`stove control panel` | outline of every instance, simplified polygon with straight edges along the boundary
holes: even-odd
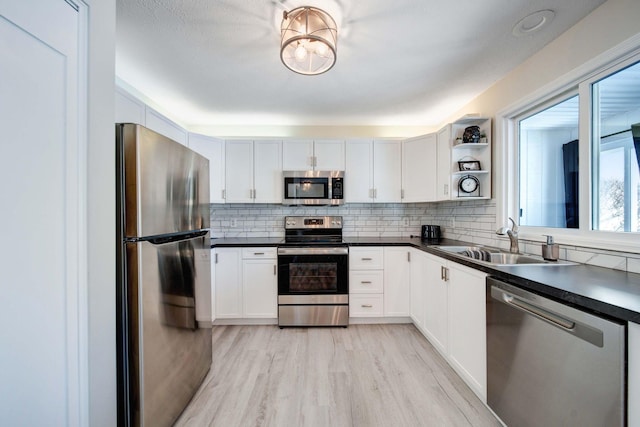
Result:
[[[321,216],[317,217],[297,216],[287,216],[285,219],[285,229],[310,229],[319,228],[342,229],[342,216]]]

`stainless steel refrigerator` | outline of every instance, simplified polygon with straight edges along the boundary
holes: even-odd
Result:
[[[208,160],[184,146],[141,126],[132,124],[116,124],[117,166],[117,195],[118,281],[117,285],[118,423],[122,426],[171,426],[199,388],[211,365],[211,281],[209,219],[209,172]]]

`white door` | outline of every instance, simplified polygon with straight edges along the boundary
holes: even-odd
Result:
[[[243,262],[243,313],[245,318],[278,318],[277,307],[277,259],[245,259]]]
[[[285,140],[283,143],[283,170],[288,171],[302,171],[313,170],[314,159],[313,158],[314,155],[313,140]]]
[[[314,169],[324,171],[345,171],[345,142],[342,140],[314,140]]]
[[[346,144],[345,192],[345,201],[348,203],[367,203],[372,201],[373,193],[373,142],[370,140],[349,140]]]
[[[225,189],[226,203],[253,203],[253,141],[249,140],[233,140],[231,141],[226,141],[225,148],[226,165],[231,165],[225,168]]]
[[[188,138],[190,148],[209,159],[210,195],[210,203],[224,203],[225,167],[225,144],[224,140],[212,137],[190,133]]]
[[[214,270],[215,278],[215,314],[216,318],[242,318],[242,263],[241,248],[237,248],[216,248],[215,250],[213,263],[215,264]]]
[[[376,140],[374,143],[373,165],[374,175],[374,194],[376,203],[397,203],[401,202],[401,166],[402,162],[401,155],[401,141],[392,141]]]
[[[384,247],[384,315],[389,317],[410,316],[410,282],[411,280],[410,247]]]
[[[446,260],[431,255],[425,254],[424,262],[426,263],[424,296],[426,313],[425,314],[425,330],[430,341],[442,354],[448,354],[448,282],[441,277],[447,272],[441,269],[447,268]]]
[[[86,236],[83,228],[87,220],[85,195],[82,183],[86,182],[85,138],[79,132],[79,100],[85,96],[79,84],[79,13],[65,1],[34,0],[29,2],[5,1],[0,3],[0,123],[2,129],[0,167],[3,207],[0,211],[3,244],[0,250],[0,284],[2,290],[0,372],[0,425],[82,425],[88,383],[86,367],[87,345],[85,336],[87,287],[86,268]]]
[[[424,330],[425,314],[425,288],[427,261],[423,251],[415,249],[411,251],[411,264],[410,271],[411,275],[410,282],[410,299],[411,303],[410,308],[410,314],[414,323],[421,331]]]
[[[402,202],[410,203],[434,201],[436,193],[436,148],[437,146],[435,133],[403,141],[402,146],[402,185],[403,191],[402,198]]]
[[[254,202],[259,203],[282,203],[283,182],[282,173],[282,142],[274,140],[256,140],[254,144]]]
[[[451,191],[450,187],[451,183],[451,150],[450,145],[451,129],[451,125],[448,125],[437,133],[437,171],[436,200],[449,200],[451,197]]]

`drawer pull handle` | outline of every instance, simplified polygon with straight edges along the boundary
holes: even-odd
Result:
[[[264,255],[264,252],[254,252],[254,255]]]
[[[373,282],[369,281],[361,281],[361,284],[370,284]]]
[[[361,258],[362,261],[370,261],[373,259],[371,258]]]
[[[362,304],[361,307],[364,308],[371,308],[374,306],[371,304]]]

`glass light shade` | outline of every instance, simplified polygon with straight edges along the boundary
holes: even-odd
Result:
[[[336,61],[337,37],[337,26],[332,17],[322,10],[317,8],[305,6],[294,9],[289,12],[284,12],[283,20],[281,26],[281,46],[280,57],[285,66],[297,73],[305,75],[315,75],[323,73],[332,68]]]

